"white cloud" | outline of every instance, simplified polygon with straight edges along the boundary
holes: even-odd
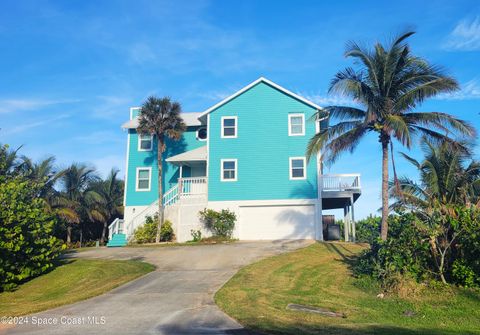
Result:
[[[480,99],[480,81],[477,79],[473,79],[461,85],[461,90],[457,92],[445,94],[441,94],[436,97],[436,99],[443,100],[471,100]]]
[[[99,102],[97,106],[93,108],[92,116],[99,119],[111,120],[115,120],[119,122],[122,122],[128,119],[128,115],[129,107],[131,107],[131,103],[132,99],[122,96],[98,96]]]
[[[77,102],[81,100],[53,100],[31,99],[0,99],[0,113],[10,113],[23,111],[34,110],[58,104],[71,103]]]
[[[321,106],[338,105],[342,106],[343,105],[351,106],[354,105],[358,105],[356,102],[351,99],[343,96],[335,95],[325,95],[317,93],[313,94],[304,94],[300,92],[297,93],[297,94]]]
[[[66,119],[70,117],[70,115],[66,114],[60,114],[62,115],[57,115],[53,117],[43,119],[39,119],[39,120],[27,123],[22,123],[21,125],[10,128],[5,129],[4,133],[2,134],[7,135],[22,133],[28,130],[39,127],[43,126],[47,126],[51,127],[52,125],[58,121]]]
[[[480,18],[478,15],[474,20],[465,19],[461,20],[456,26],[453,31],[449,34],[444,44],[444,48],[450,50],[472,51],[476,50],[480,50]]]

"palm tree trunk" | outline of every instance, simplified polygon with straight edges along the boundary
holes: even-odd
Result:
[[[103,245],[105,242],[107,227],[107,221],[105,221],[103,227],[100,243]]]
[[[67,227],[67,244],[70,244],[71,243],[72,227],[73,226],[69,225]]]
[[[381,140],[382,148],[382,210],[381,233],[381,238],[384,242],[387,238],[388,232],[388,222],[389,207],[388,199],[389,201],[388,192],[388,172],[389,174],[388,167],[388,139],[386,139],[382,136]]]
[[[163,165],[162,156],[164,143],[163,136],[157,136],[158,139],[157,144],[157,154],[158,176],[158,221],[156,239],[156,243],[160,243],[160,236],[161,228],[163,224],[164,220],[163,199]]]

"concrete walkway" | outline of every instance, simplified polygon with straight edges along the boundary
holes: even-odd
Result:
[[[213,300],[214,293],[243,266],[262,258],[303,247],[309,245],[313,241],[270,241],[266,242],[240,242],[229,244],[171,247],[127,248],[109,248],[95,249],[79,253],[74,257],[141,260],[158,266],[156,271],[102,295],[88,300],[29,316],[30,321],[28,325],[21,325],[4,330],[8,334],[66,334],[70,335],[81,334],[237,334],[249,334],[239,324],[218,309]],[[46,321],[57,320],[58,324],[38,326],[32,324],[33,316]]]

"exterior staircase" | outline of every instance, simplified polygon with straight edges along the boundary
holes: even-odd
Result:
[[[178,183],[165,193],[163,197],[163,203],[166,219],[171,216],[175,217],[175,212],[182,203],[189,204],[203,203],[206,201],[207,187],[207,177],[192,177],[190,178],[179,178]],[[135,216],[126,225],[123,219],[116,219],[108,226],[109,234],[109,241],[106,247],[122,247],[128,244],[129,239],[137,228],[145,223],[146,217],[155,215],[158,211],[158,199]]]
[[[109,240],[107,244],[107,247],[122,247],[126,245],[127,245],[127,237],[125,233],[124,232],[124,220],[122,219],[117,218],[110,224],[108,228],[109,230]]]
[[[127,239],[126,234],[121,233],[123,234],[113,234],[112,237],[107,244],[107,247],[122,247],[126,245],[127,245]]]

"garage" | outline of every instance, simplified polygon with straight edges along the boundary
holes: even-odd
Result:
[[[286,239],[315,239],[315,205],[295,205],[283,206],[240,206],[239,229],[239,238],[242,240],[263,240]]]

